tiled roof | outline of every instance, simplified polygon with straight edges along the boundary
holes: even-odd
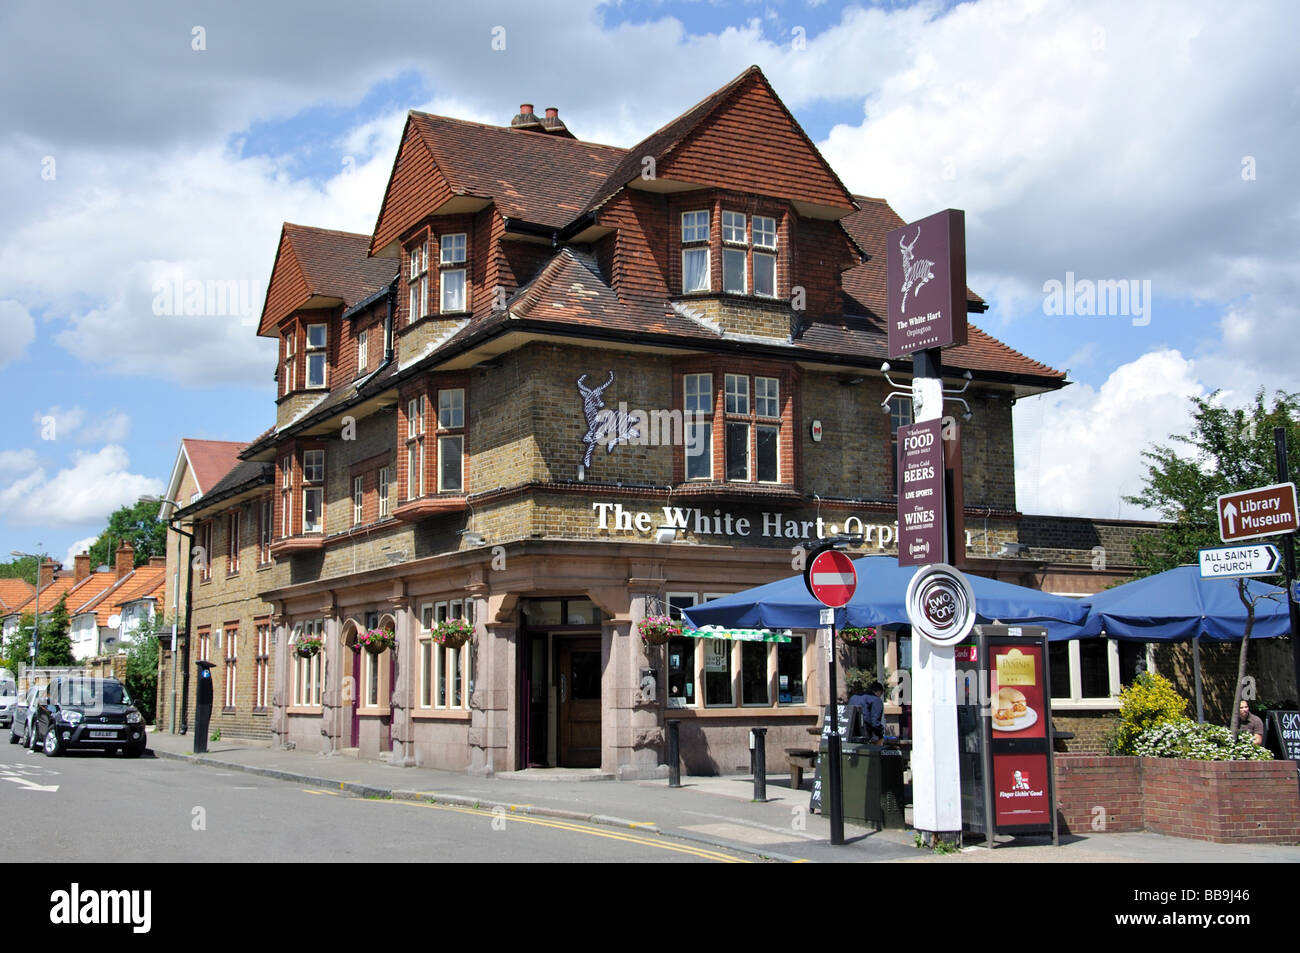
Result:
[[[112,609],[119,609],[127,603],[133,601],[151,596],[162,598],[166,579],[166,566],[140,566],[123,579],[121,584],[113,591],[105,601],[110,603]]]
[[[66,605],[70,617],[81,611],[81,607],[109,588],[117,580],[114,572],[93,572],[79,582],[75,581],[73,572],[61,570],[51,582],[41,589],[39,596],[39,603],[42,616],[51,611],[64,596],[68,597]],[[9,612],[32,612],[35,606],[35,593],[33,596],[14,606],[10,606]]]
[[[182,507],[176,514],[177,518],[185,518],[225,498],[236,494],[251,486],[272,483],[275,463],[238,460],[224,476],[199,500],[193,505]],[[248,446],[255,449],[255,443]]]
[[[91,611],[95,611],[97,626],[108,626],[108,619],[112,612],[108,597],[112,590],[122,582],[131,577],[135,573],[129,573],[119,580],[114,572],[97,572],[92,574],[70,593],[68,603],[68,615],[72,617]]]
[[[200,493],[207,494],[217,483],[238,461],[238,455],[246,445],[238,442],[203,440],[184,438],[182,442]],[[182,505],[187,504],[188,500],[181,500]]]
[[[23,579],[13,578],[0,578],[0,612],[5,612],[21,603],[26,601],[34,592],[34,587]]]
[[[315,296],[341,299],[346,309],[393,281],[399,264],[395,259],[369,257],[370,235],[304,226],[286,222],[282,228],[281,240],[268,289],[258,334],[274,336],[278,323]]]

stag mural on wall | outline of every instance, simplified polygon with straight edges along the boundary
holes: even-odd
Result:
[[[606,409],[602,394],[615,380],[614,372],[610,370],[607,381],[597,386],[590,386],[586,383],[587,375],[583,374],[577,380],[576,384],[583,401],[583,410],[588,428],[582,439],[586,447],[581,467],[583,471],[590,468],[592,453],[598,444],[605,443],[608,454],[619,444],[640,438],[640,433],[627,412]]]

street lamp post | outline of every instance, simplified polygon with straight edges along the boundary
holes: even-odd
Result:
[[[171,697],[169,711],[172,734],[177,732],[177,710],[179,590],[179,564],[173,582],[173,619],[171,645],[172,661]],[[181,699],[182,706],[179,731],[182,735],[188,732],[187,720],[189,641],[192,600],[192,552],[187,558],[185,645]],[[180,529],[172,517],[178,508],[177,501],[153,496],[140,496],[138,502],[160,504],[159,518],[167,522],[169,529],[189,540],[191,549],[193,544],[193,534]],[[180,558],[181,544],[178,538],[178,559]]]
[[[16,551],[11,551],[11,555],[22,558],[28,557],[37,559],[36,580],[34,597],[34,616],[32,646],[30,652],[31,658],[32,674],[29,678],[28,687],[30,688],[35,676],[35,669],[37,664],[39,643],[39,596],[41,585],[41,571],[44,561],[44,553],[32,554]]]

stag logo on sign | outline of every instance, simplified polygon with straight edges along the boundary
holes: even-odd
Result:
[[[915,259],[913,250],[921,234],[921,229],[918,225],[917,233],[909,244],[900,238],[899,242],[903,263],[902,306],[905,314],[908,292],[911,290],[914,304],[922,286],[935,277],[932,270],[934,262],[928,259]]]
[[[148,933],[151,928],[151,912],[152,892],[148,890],[84,890],[74,881],[68,890],[56,890],[51,895],[50,923],[60,925],[130,925],[134,934]]]

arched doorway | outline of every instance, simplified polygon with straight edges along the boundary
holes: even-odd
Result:
[[[343,649],[341,653],[340,672],[340,696],[344,707],[347,729],[348,747],[355,749],[359,747],[360,736],[361,654],[357,641],[357,635],[360,627],[355,620],[349,619],[343,626],[340,637]]]

